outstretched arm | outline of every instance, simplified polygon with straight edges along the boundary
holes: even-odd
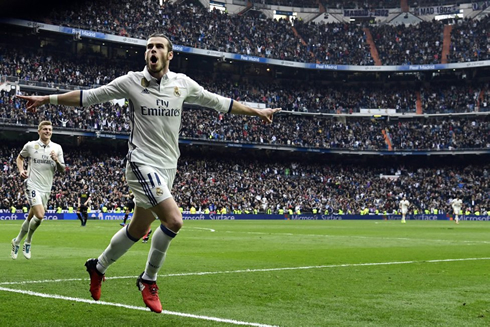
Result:
[[[81,98],[81,92],[77,90],[75,91],[71,91],[63,94],[57,95],[35,96],[24,96],[20,95],[16,96],[27,101],[27,105],[26,109],[30,112],[35,112],[37,107],[50,103],[55,105],[59,104],[69,106],[80,106],[81,101],[80,96]]]
[[[277,108],[255,109],[247,106],[237,101],[233,101],[231,112],[233,114],[243,115],[254,116],[260,117],[264,122],[268,123],[272,123],[274,113],[275,113],[281,110],[281,108]]]

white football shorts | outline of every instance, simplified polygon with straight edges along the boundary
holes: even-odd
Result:
[[[154,207],[159,203],[172,196],[171,193],[172,186],[175,178],[177,169],[158,169],[150,166],[134,163],[128,161],[126,167],[126,178],[129,188],[133,192],[135,205],[147,209]]]
[[[44,209],[46,210],[50,195],[51,192],[41,192],[33,189],[25,188],[26,196],[28,202],[31,207],[38,205],[43,205]]]

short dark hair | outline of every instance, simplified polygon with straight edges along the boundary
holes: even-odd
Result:
[[[165,34],[159,33],[154,33],[150,35],[147,40],[154,37],[160,37],[165,38],[168,42],[168,52],[173,51],[173,45],[171,41]]]

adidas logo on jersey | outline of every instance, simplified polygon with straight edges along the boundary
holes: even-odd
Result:
[[[144,94],[150,94],[150,91],[149,93],[148,89],[145,88],[142,92]]]

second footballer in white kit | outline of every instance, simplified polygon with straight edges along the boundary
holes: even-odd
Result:
[[[454,219],[456,224],[459,224],[459,216],[461,212],[462,202],[462,200],[457,196],[451,201],[451,205],[453,209]]]
[[[74,91],[59,95],[22,97],[28,101],[27,109],[31,111],[37,107],[48,103],[75,106],[86,106],[111,100],[124,98],[128,100],[130,109],[131,131],[128,144],[126,178],[129,186],[134,195],[135,209],[133,217],[129,225],[123,228],[113,236],[109,245],[97,259],[88,259],[85,265],[91,277],[90,290],[93,299],[99,300],[101,295],[101,285],[107,269],[146,234],[156,216],[161,222],[161,226],[154,231],[145,270],[139,277],[136,284],[142,295],[144,303],[153,311],[158,313],[162,311],[162,306],[158,296],[158,288],[156,284],[157,274],[164,262],[168,247],[183,225],[182,215],[171,193],[172,186],[176,173],[178,159],[180,155],[178,141],[184,102],[212,108],[220,112],[256,116],[271,124],[273,116],[280,108],[255,109],[228,98],[207,91],[196,82],[187,76],[169,71],[169,63],[173,56],[173,45],[164,34],[153,34],[148,38],[145,55],[146,65],[142,72],[130,72],[97,89]]]
[[[410,205],[410,202],[405,198],[407,197],[403,197],[399,204],[401,210],[402,216],[401,223],[406,223],[406,214],[408,213],[408,209]]]
[[[31,243],[33,234],[41,223],[44,216],[51,191],[54,175],[56,171],[64,173],[65,167],[62,147],[58,144],[51,141],[52,131],[52,123],[49,121],[42,121],[38,127],[38,132],[40,139],[26,143],[17,158],[16,163],[22,179],[24,179],[25,189],[25,193],[30,206],[28,216],[22,225],[17,237],[12,240],[12,246],[11,255],[12,259],[17,259],[20,243],[27,233],[27,236],[23,248],[23,254],[25,258],[31,259]],[[24,160],[28,158],[28,170],[24,169]]]

